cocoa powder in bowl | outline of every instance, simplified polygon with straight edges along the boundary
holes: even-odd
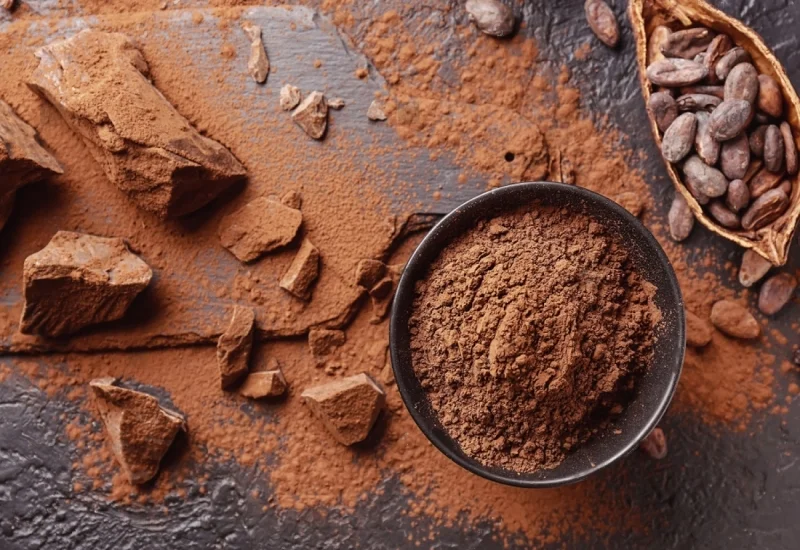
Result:
[[[414,266],[416,284],[409,292],[407,352],[392,348],[395,361],[405,353],[437,424],[469,459],[496,471],[530,474],[556,468],[571,454],[605,427],[622,433],[612,425],[637,394],[638,379],[652,366],[661,312],[654,298],[659,290],[640,273],[641,251],[631,249],[630,239],[612,223],[595,217],[586,204],[571,207],[545,202],[530,203],[477,218],[442,247],[423,274]],[[639,416],[654,424],[667,405],[678,375],[674,373],[645,408],[638,404]],[[641,430],[653,427],[631,424],[633,440]],[[674,340],[683,338],[683,329],[670,331]],[[683,353],[672,365],[679,372]],[[672,300],[683,307],[678,290]],[[393,346],[404,341],[393,334]],[[406,399],[410,409],[420,406]]]

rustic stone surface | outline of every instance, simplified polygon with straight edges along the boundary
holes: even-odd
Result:
[[[301,128],[311,137],[318,140],[322,139],[325,133],[327,126],[328,106],[323,94],[318,91],[312,91],[297,107],[291,115],[295,123]]]
[[[694,225],[694,216],[685,198],[681,194],[676,194],[674,198],[668,214],[668,220],[670,235],[672,239],[678,242],[685,240],[690,235]]]
[[[248,72],[255,81],[263,84],[266,80],[270,70],[270,64],[262,39],[262,29],[258,26],[249,22],[243,22],[242,28],[248,36],[251,42],[250,47],[250,55],[248,61]]]
[[[280,287],[302,300],[306,301],[311,298],[312,289],[319,273],[320,256],[319,251],[308,239],[304,239],[293,261],[279,283]]]
[[[385,403],[385,392],[369,375],[363,373],[326,384],[306,389],[302,394],[303,400],[336,440],[343,445],[352,445],[366,439]]]
[[[124,34],[85,30],[68,39],[58,41],[42,48],[36,54],[40,61],[28,83],[55,106],[66,121],[82,138],[109,178],[140,207],[163,217],[184,215],[199,209],[247,174],[245,168],[224,146],[199,134],[150,82],[147,63],[141,53]],[[136,98],[137,107],[132,109],[132,98]],[[140,116],[146,110],[148,116]]]
[[[302,223],[302,215],[300,211],[265,197],[259,197],[238,210],[224,217],[220,222],[219,233],[221,244],[242,262],[250,262],[271,251],[287,245],[293,241]]]
[[[71,334],[85,327],[122,318],[133,300],[149,284],[153,273],[148,265],[129,250],[124,240],[119,238],[106,238],[60,230],[51,240],[45,248],[27,257],[24,263],[23,282],[25,300],[20,327],[22,333],[56,337]]]
[[[161,461],[178,433],[187,429],[184,417],[180,414],[161,407],[157,399],[145,393],[119,387],[112,378],[93,379],[90,383],[95,403],[105,427],[112,451],[124,474],[132,484],[144,484],[156,476]]]
[[[220,376],[220,381],[222,389],[229,389],[241,380],[249,370],[249,362],[252,348],[255,325],[255,314],[252,308],[236,305],[233,310],[230,322],[224,333],[218,338],[216,353]]]
[[[688,346],[699,348],[706,346],[711,342],[713,333],[713,328],[710,323],[696,315],[687,309],[685,312],[686,320],[686,342]]]
[[[308,336],[309,349],[316,365],[321,366],[336,355],[339,349],[346,341],[346,334],[341,330],[314,328],[309,331]]]
[[[512,33],[515,25],[515,16],[510,8],[498,0],[467,0],[464,6],[468,14],[470,21],[474,22],[477,28],[486,34],[498,37],[503,37]]]
[[[722,300],[717,302],[713,305],[710,318],[713,325],[722,332],[733,337],[743,339],[755,339],[761,334],[760,326],[757,321],[749,311],[737,303],[727,300]]]
[[[797,279],[790,273],[783,272],[775,275],[765,281],[761,287],[758,300],[758,307],[761,312],[766,315],[775,315],[789,303],[797,287]]]
[[[738,275],[738,279],[741,285],[748,288],[763,278],[772,267],[771,262],[752,250],[746,250],[743,255]]]
[[[242,396],[254,399],[259,399],[273,397],[279,397],[287,393],[288,385],[280,367],[277,363],[275,368],[265,371],[251,372],[245,379],[238,391]]]
[[[12,108],[0,99],[0,175],[0,211],[0,231],[5,224],[13,206],[13,201],[16,190],[25,185],[51,175],[63,173],[63,169],[55,158],[39,143],[36,131],[16,115]]]
[[[282,110],[287,111],[292,110],[300,104],[302,97],[301,92],[299,88],[290,84],[286,84],[281,88],[280,93],[279,104]]]

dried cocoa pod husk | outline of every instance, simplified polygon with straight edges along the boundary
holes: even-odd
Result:
[[[784,99],[783,115],[796,136],[800,131],[800,100],[784,69],[772,52],[757,34],[742,23],[701,0],[630,0],[629,13],[637,49],[637,61],[640,71],[640,81],[645,102],[649,100],[653,87],[647,76],[649,50],[648,41],[653,30],[659,26],[665,26],[674,32],[693,26],[704,26],[720,34],[727,34],[736,46],[744,48],[759,73],[768,75],[778,84]],[[796,183],[798,176],[788,176],[792,189],[788,208],[770,223],[757,229],[726,229],[716,222],[701,206],[688,190],[676,166],[667,164],[666,169],[678,192],[685,198],[697,220],[714,233],[730,240],[745,248],[752,249],[776,265],[784,265],[787,260],[789,247],[800,216],[800,186]],[[661,133],[651,119],[651,127],[658,147],[661,148]]]

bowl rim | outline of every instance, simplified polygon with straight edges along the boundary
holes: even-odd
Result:
[[[631,453],[648,434],[656,427],[671,403],[682,371],[685,353],[685,306],[679,284],[672,265],[663,249],[651,232],[642,224],[640,220],[614,201],[596,192],[573,185],[543,181],[532,181],[509,184],[480,194],[462,203],[447,214],[432,227],[410,256],[398,283],[391,311],[389,344],[393,374],[404,405],[421,431],[436,448],[451,460],[463,468],[485,479],[507,485],[526,488],[550,488],[576,483],[602,470]],[[571,474],[545,479],[533,479],[522,477],[529,474],[509,472],[505,474],[481,465],[476,459],[470,462],[444,445],[424,416],[415,406],[411,390],[406,383],[402,368],[414,369],[411,364],[403,365],[397,347],[399,324],[408,321],[402,310],[411,311],[411,307],[401,307],[407,300],[397,300],[401,296],[410,295],[412,299],[416,280],[411,280],[411,274],[414,270],[408,267],[419,262],[424,250],[433,246],[438,234],[437,230],[454,220],[486,205],[501,204],[504,196],[536,187],[540,191],[548,190],[574,194],[620,215],[643,239],[654,252],[666,274],[670,291],[676,298],[675,311],[679,342],[674,372],[665,388],[657,407],[653,410],[643,428],[633,435],[626,444],[607,459]],[[522,203],[508,204],[512,208],[517,208]]]

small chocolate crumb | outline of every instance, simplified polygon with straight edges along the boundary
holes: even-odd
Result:
[[[302,97],[300,89],[290,84],[285,84],[280,91],[280,95],[279,104],[282,110],[288,111],[292,110],[300,104]]]
[[[255,324],[255,314],[253,308],[238,306],[234,307],[228,328],[220,337],[217,344],[217,357],[222,389],[228,389],[241,380],[247,373],[249,369],[249,361],[252,347]]]
[[[384,121],[388,118],[383,109],[383,104],[382,100],[374,99],[370,105],[367,111],[367,116],[370,120],[375,121]]]
[[[311,297],[312,288],[318,276],[319,272],[320,255],[318,250],[308,239],[304,239],[293,261],[279,283],[280,287],[287,291],[301,300],[308,301]]]
[[[254,372],[250,373],[239,388],[239,392],[242,396],[254,399],[258,399],[270,397],[279,397],[286,393],[288,386],[279,364],[275,361],[273,366],[270,370]]]
[[[328,101],[328,106],[333,109],[338,110],[342,109],[345,105],[345,103],[344,99],[340,98],[336,97],[338,98],[333,98],[329,100]]]
[[[657,427],[640,443],[640,449],[648,454],[652,458],[658,460],[665,458],[668,452],[666,436],[661,428]]]
[[[322,93],[318,91],[314,91],[306,97],[294,111],[291,116],[295,123],[299,126],[311,137],[318,140],[322,139],[325,133],[327,126],[327,116],[328,110],[327,103]]]
[[[262,39],[262,28],[249,22],[243,22],[242,28],[251,40],[250,49],[250,56],[248,62],[248,72],[257,83],[263,84],[266,80],[270,70],[270,65]]]

